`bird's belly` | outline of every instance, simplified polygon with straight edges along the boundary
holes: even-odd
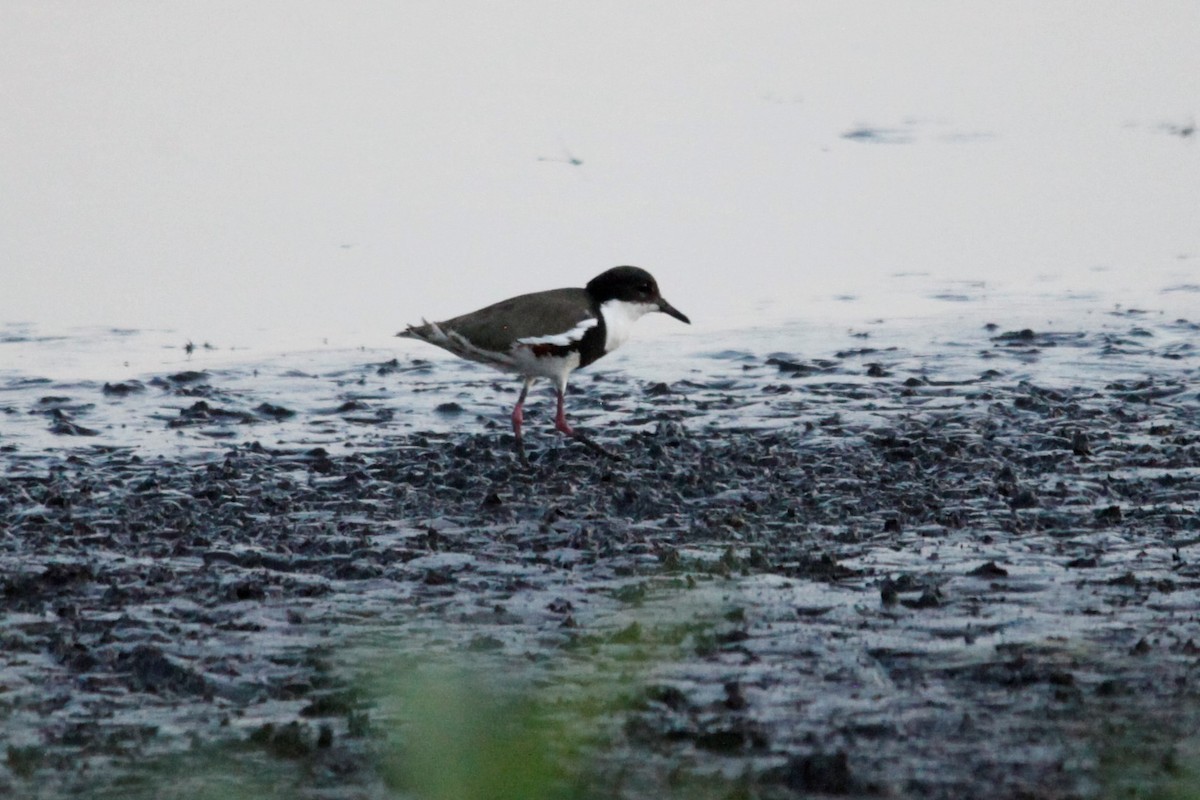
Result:
[[[580,356],[578,352],[571,352],[564,356],[552,355],[536,355],[532,348],[519,346],[512,350],[512,364],[509,368],[527,377],[542,377],[549,378],[560,384],[565,385],[567,375],[580,365]]]

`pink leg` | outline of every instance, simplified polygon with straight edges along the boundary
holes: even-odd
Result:
[[[531,382],[527,380],[524,384],[519,396],[517,403],[512,412],[511,416],[512,424],[515,436],[519,439],[521,438],[521,429],[523,421],[523,405],[526,399],[528,390]]]
[[[567,422],[565,416],[565,401],[564,392],[560,390],[556,390],[557,406],[555,421],[555,428],[567,436],[576,437],[577,435]]]
[[[519,459],[524,466],[529,466],[524,450],[522,432],[521,430],[523,421],[523,405],[526,399],[529,388],[532,382],[532,379],[526,379],[524,383],[516,405],[511,414],[511,420],[515,438],[516,448]]]
[[[577,440],[595,452],[610,458],[619,460],[620,456],[602,447],[583,433],[572,428],[567,422],[565,416],[565,389],[556,386],[557,410],[555,420],[555,426],[560,432]]]

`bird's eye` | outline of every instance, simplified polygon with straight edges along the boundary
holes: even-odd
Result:
[[[648,282],[644,282],[639,286],[639,290],[644,293],[652,293],[652,284]]]

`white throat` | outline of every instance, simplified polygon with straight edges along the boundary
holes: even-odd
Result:
[[[639,303],[613,299],[601,304],[600,309],[606,329],[605,353],[612,352],[627,340],[630,334],[633,324],[645,314],[659,309],[657,305],[652,303]]]

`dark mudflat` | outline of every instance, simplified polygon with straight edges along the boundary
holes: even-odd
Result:
[[[194,393],[159,425],[213,433],[209,454],[169,457],[69,438],[54,452],[9,448],[0,482],[0,717],[8,756],[0,765],[0,795],[172,796],[152,770],[224,742],[271,774],[280,797],[392,797],[387,742],[403,741],[410,721],[356,685],[381,665],[447,658],[501,685],[513,680],[554,709],[588,689],[582,675],[620,675],[619,702],[604,702],[587,718],[586,757],[566,761],[568,796],[1058,798],[1112,794],[1126,785],[1171,788],[1194,776],[1200,619],[1200,409],[1193,330],[1177,328],[1169,347],[1095,335],[996,334],[946,375],[932,358],[865,350],[817,362],[779,354],[730,353],[727,374],[671,383],[597,381],[571,400],[597,438],[625,458],[615,463],[546,430],[528,434],[530,469],[521,469],[502,425],[484,432],[397,433],[369,402],[322,414],[320,428],[357,449],[246,437],[297,423],[296,401],[212,388],[200,407],[194,382],[107,396],[138,403],[149,391]],[[1042,352],[1061,346],[1100,365],[1068,379],[1037,374]],[[86,412],[58,399],[46,405],[102,429]]]

